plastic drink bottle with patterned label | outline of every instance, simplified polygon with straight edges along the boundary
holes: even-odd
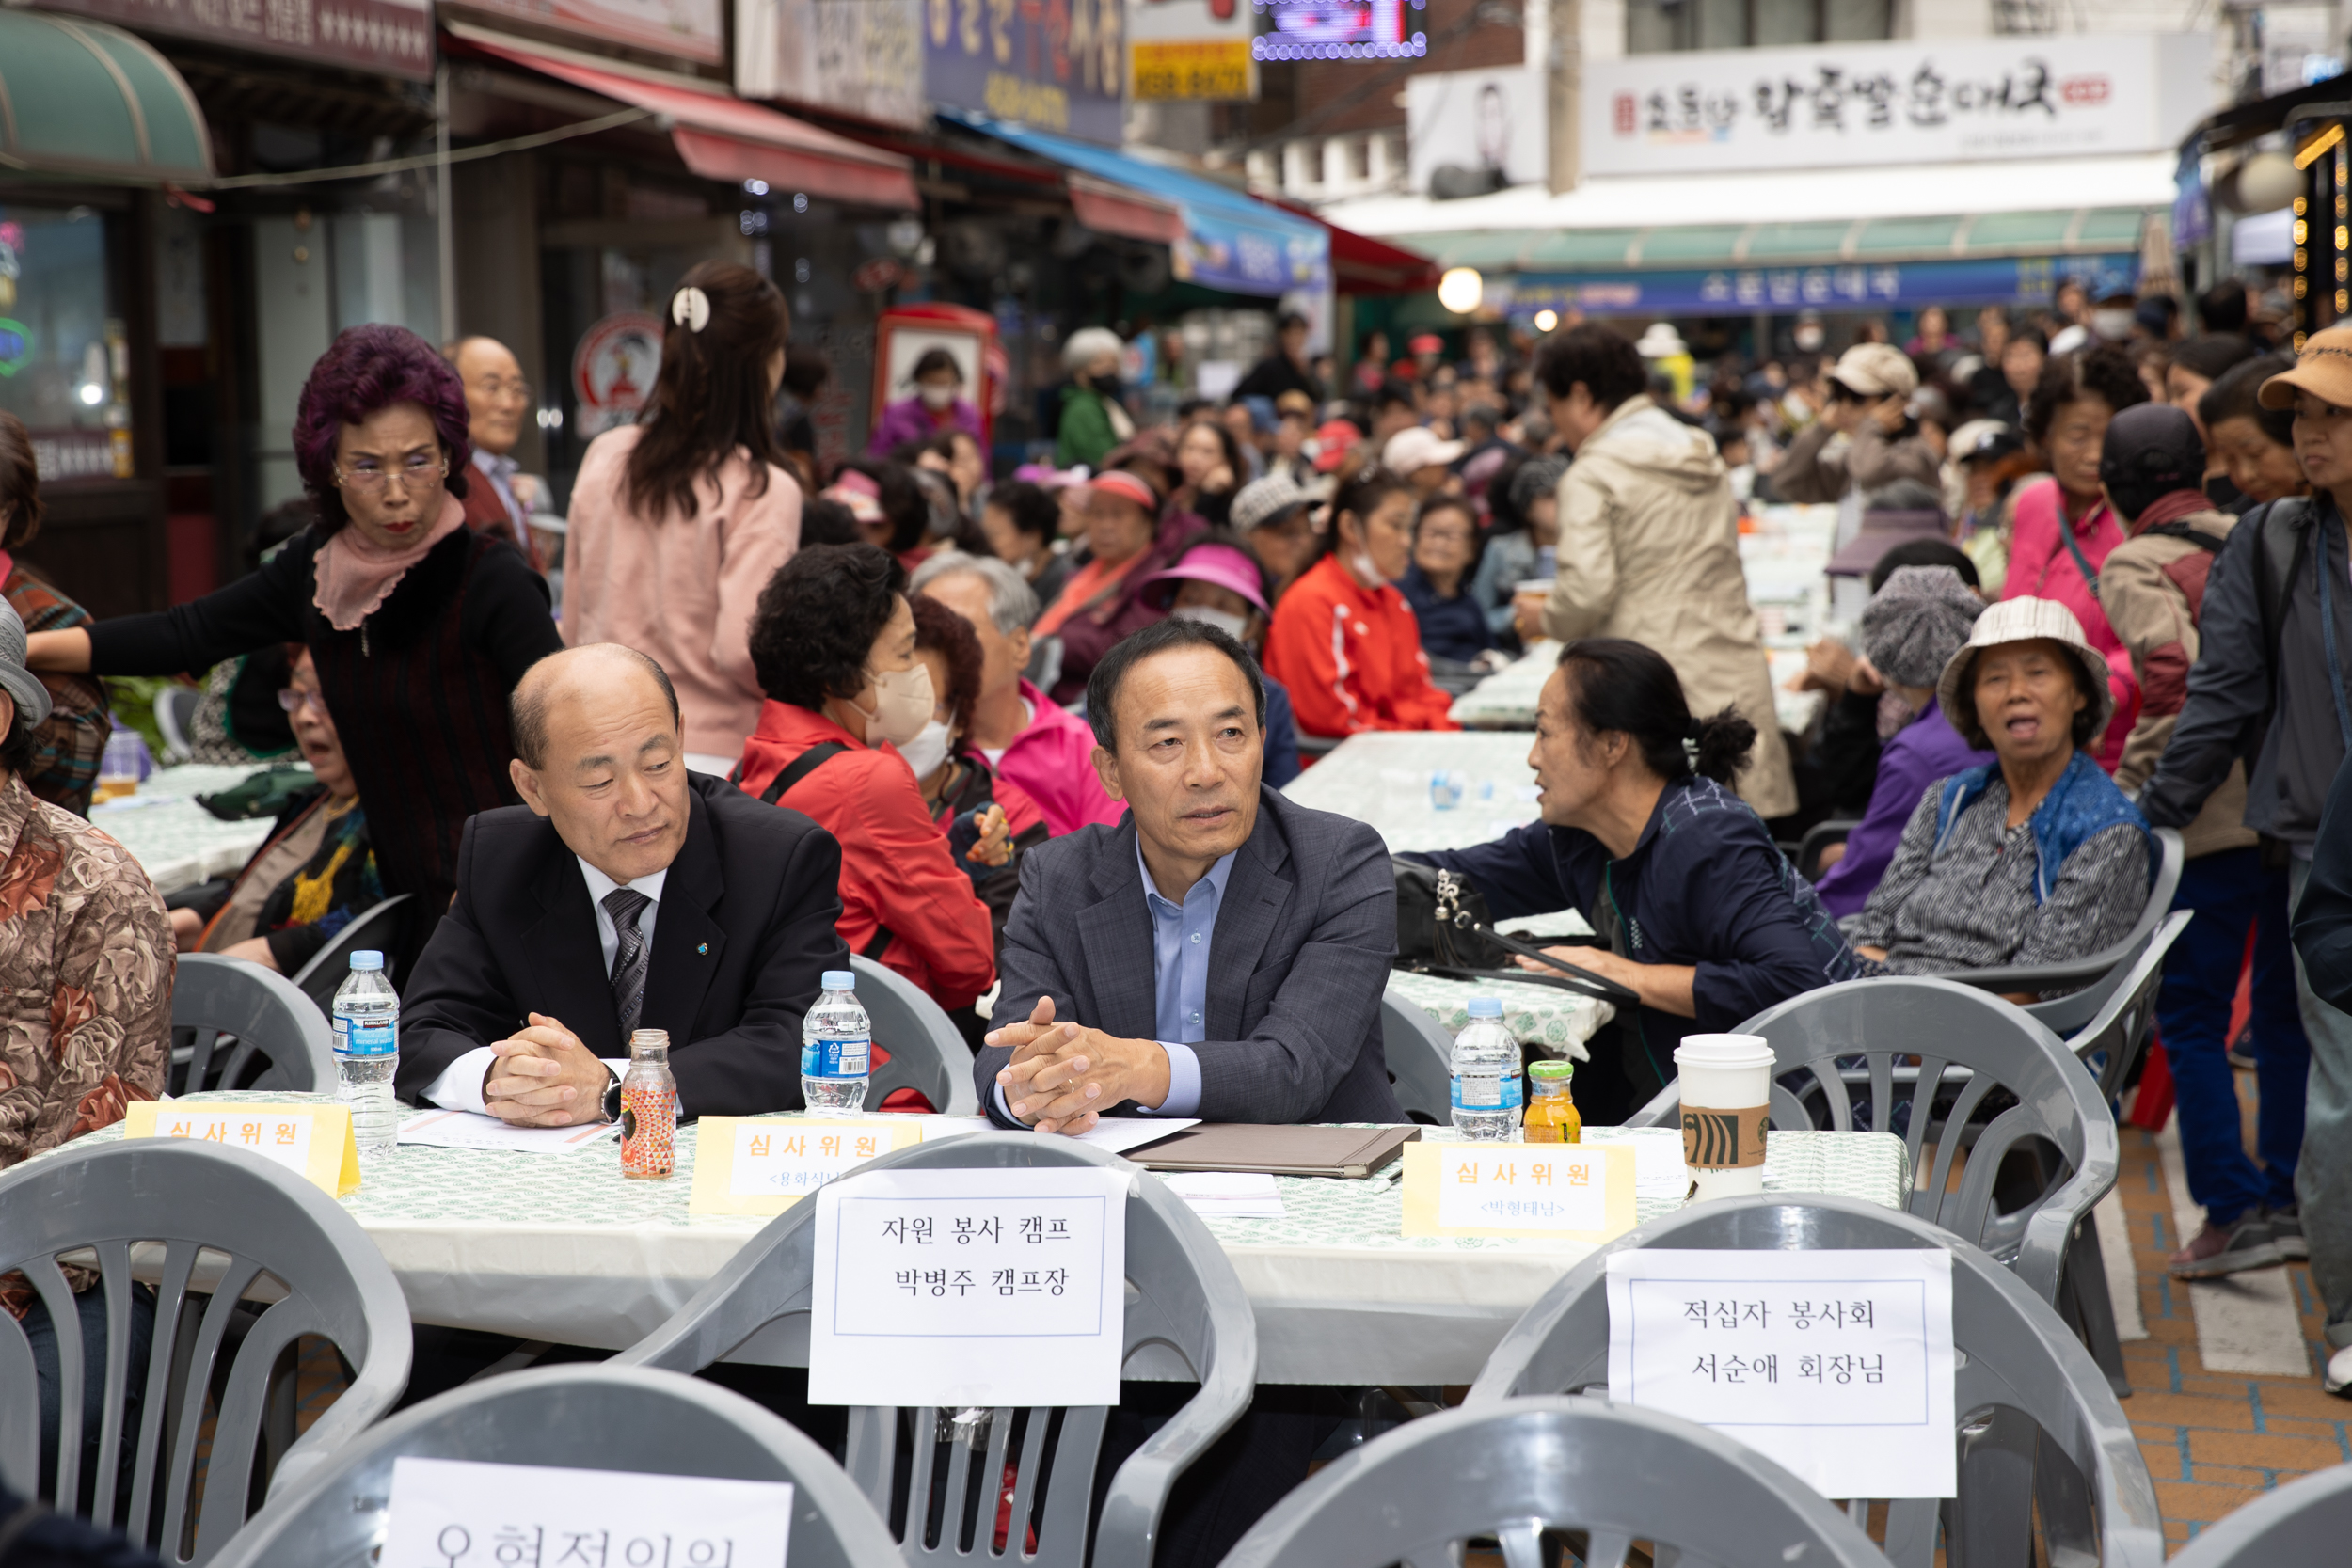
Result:
[[[1451,1063],[1452,1124],[1456,1132],[1466,1141],[1513,1142],[1518,1137],[1522,1097],[1520,1047],[1502,1023],[1500,1002],[1491,996],[1475,996],[1468,1004],[1469,1021],[1454,1042]]]
[[[621,1164],[624,1176],[632,1179],[664,1179],[673,1175],[677,1115],[676,1085],[667,1061],[669,1043],[666,1030],[642,1029],[633,1032],[629,1042],[630,1065],[621,1085]]]
[[[384,973],[383,955],[376,951],[356,951],[349,956],[349,973],[331,1001],[333,1047],[338,1071],[338,1099],[349,1107],[357,1151],[364,1162],[374,1162],[391,1154],[396,1145],[398,1116],[393,1087],[398,1060],[399,997]]]
[[[1569,1093],[1574,1064],[1565,1060],[1545,1059],[1529,1064],[1528,1072],[1534,1095],[1526,1109],[1522,1130],[1522,1142],[1581,1144],[1581,1119]]]
[[[829,971],[821,974],[822,994],[804,1017],[801,1069],[805,1107],[811,1112],[835,1111],[855,1114],[862,1110],[869,1087],[872,1029],[869,1017],[855,995],[855,974],[850,971]]]

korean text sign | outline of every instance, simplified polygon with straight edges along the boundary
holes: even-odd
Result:
[[[1947,1497],[1957,1493],[1950,1257],[1941,1249],[1821,1251],[1682,1251],[1659,1248],[1620,1252],[1608,1258],[1611,1397],[1692,1419],[1749,1444],[1832,1498]]]
[[[180,1139],[240,1148],[290,1169],[336,1197],[357,1190],[361,1179],[348,1106],[313,1102],[271,1103],[245,1102],[134,1101],[125,1110],[123,1137]]]
[[[1124,1347],[1125,1204],[1132,1173],[1087,1165],[1018,1169],[966,1168],[863,1172],[818,1191],[813,1271],[809,1401],[818,1404],[998,1406],[1116,1404]]]
[[[868,1121],[710,1117],[700,1120],[690,1213],[778,1214],[796,1201],[870,1159],[921,1140],[913,1117],[885,1117]]]
[[[785,1568],[794,1490],[792,1484],[405,1457],[394,1461],[382,1568]]]
[[[1636,1156],[1631,1146],[1414,1142],[1404,1147],[1404,1235],[1523,1237],[1603,1242],[1631,1228],[1635,1222]]]

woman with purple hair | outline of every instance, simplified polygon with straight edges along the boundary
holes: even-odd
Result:
[[[307,646],[362,801],[385,889],[419,899],[405,945],[413,954],[453,895],[461,828],[473,813],[519,801],[509,778],[508,695],[532,663],[561,647],[545,582],[508,543],[464,527],[462,499],[470,459],[465,393],[455,371],[421,337],[400,326],[372,325],[345,329],[315,365],[301,393],[294,438],[298,468],[318,515],[250,577],[169,610],[33,636],[27,663],[43,671],[139,675],[194,671],[278,643]]]

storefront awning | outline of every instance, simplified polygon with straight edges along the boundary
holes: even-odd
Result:
[[[1331,248],[1327,227],[1262,203],[1208,179],[1095,145],[957,110],[942,109],[941,116],[1070,169],[1073,207],[1081,221],[1104,232],[1170,244],[1172,271],[1178,279],[1233,293],[1264,296],[1328,290],[1331,282]]]
[[[214,173],[209,135],[196,100],[177,71],[145,41],[104,24],[0,8],[0,168],[152,182],[204,180]]]
[[[458,24],[448,24],[450,33],[486,54],[605,97],[654,112],[688,168],[705,178],[734,182],[756,179],[777,189],[869,206],[914,209],[920,207],[909,160],[682,78],[624,73],[544,46],[532,46]]]
[[[1293,202],[1261,196],[1260,200],[1321,225],[1328,233],[1335,289],[1340,293],[1357,295],[1405,294],[1436,289],[1443,269],[1426,255],[1339,227]]]

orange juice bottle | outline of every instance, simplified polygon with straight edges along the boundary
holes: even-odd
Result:
[[[1522,1125],[1522,1140],[1527,1143],[1581,1143],[1581,1119],[1569,1092],[1574,1064],[1565,1060],[1544,1059],[1533,1063],[1528,1069],[1534,1095],[1525,1113]]]

